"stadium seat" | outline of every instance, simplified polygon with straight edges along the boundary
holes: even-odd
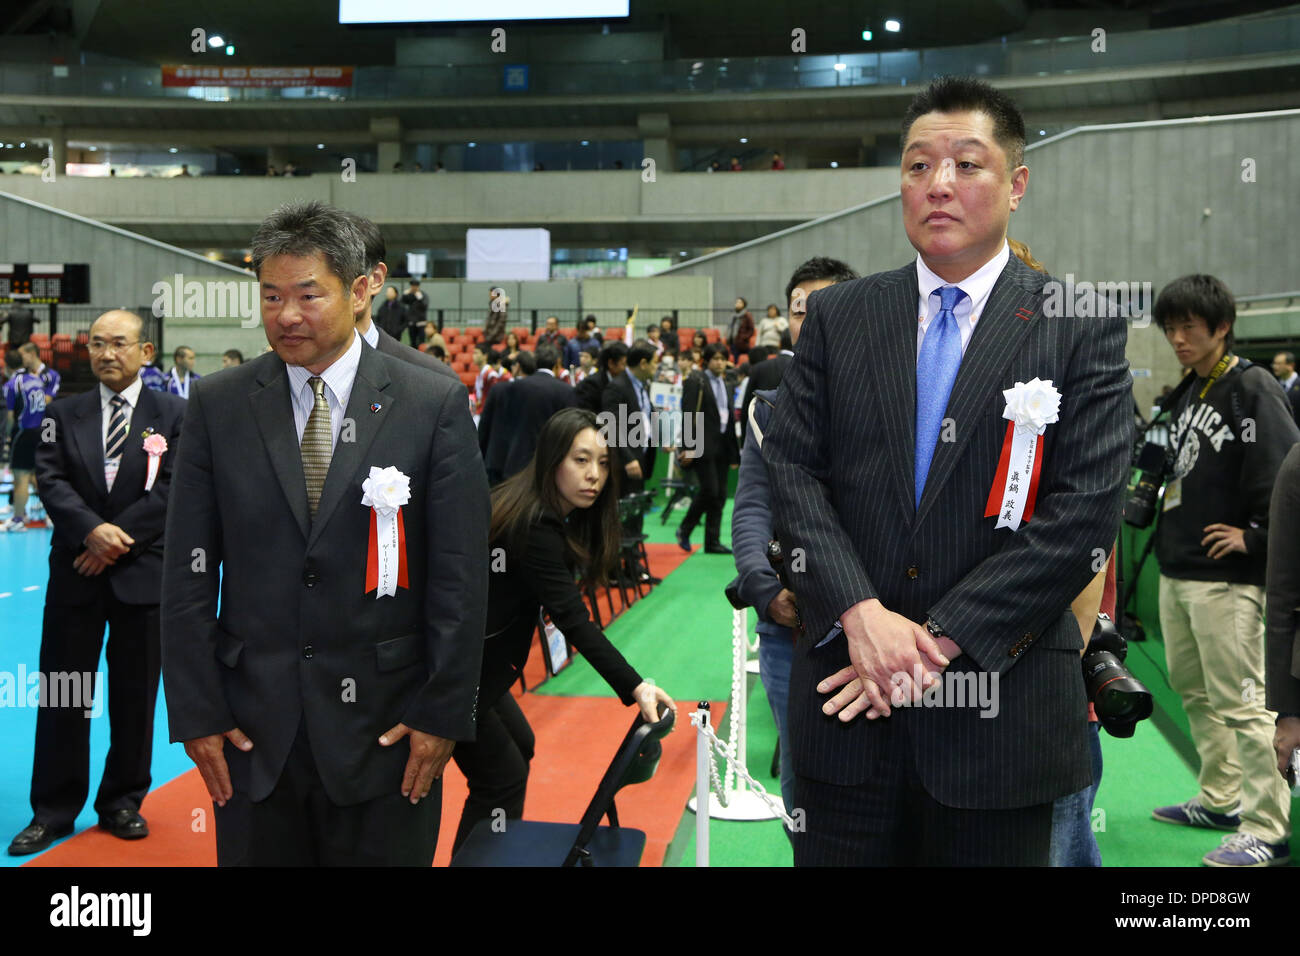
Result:
[[[615,797],[623,787],[652,779],[662,755],[661,739],[672,729],[675,714],[664,706],[656,723],[648,724],[639,712],[618,748],[579,824],[513,821],[499,833],[492,819],[480,820],[452,860],[450,866],[498,866],[555,867],[562,866],[637,867],[647,842],[644,831],[619,826]],[[601,819],[607,815],[610,826],[600,826]]]

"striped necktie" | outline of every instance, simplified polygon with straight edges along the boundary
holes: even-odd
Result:
[[[112,410],[109,421],[108,429],[105,441],[105,459],[119,459],[124,449],[128,429],[125,411],[126,401],[119,395],[114,395],[110,401]]]
[[[314,518],[316,514],[332,455],[332,429],[329,405],[325,395],[323,378],[314,375],[308,380],[314,394],[314,404],[303,434],[300,446],[310,514]]]
[[[914,473],[915,507],[919,506],[952,388],[962,360],[961,336],[954,310],[955,305],[967,295],[957,286],[945,286],[937,290],[941,299],[941,307],[922,340],[916,371],[917,392]]]

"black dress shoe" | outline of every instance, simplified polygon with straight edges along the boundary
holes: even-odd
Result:
[[[17,835],[8,847],[8,854],[12,856],[26,855],[40,852],[57,840],[72,833],[74,829],[73,825],[54,826],[33,822]]]
[[[679,528],[676,533],[676,540],[680,547],[685,551],[690,552],[692,549],[689,539],[689,535],[683,533],[682,529]]]
[[[732,549],[719,543],[717,544],[706,545],[703,551],[707,554],[723,554],[730,555],[733,553]]]
[[[640,578],[643,583],[654,585],[661,584],[663,580],[661,577],[656,576],[645,573],[643,573]]]
[[[119,838],[128,840],[146,837],[149,833],[146,821],[138,812],[127,809],[120,809],[101,816],[98,824],[100,828]]]

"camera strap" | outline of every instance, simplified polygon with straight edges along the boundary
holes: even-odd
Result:
[[[1177,405],[1179,410],[1174,418],[1175,425],[1191,405],[1190,390],[1196,379],[1194,372],[1186,376],[1184,380],[1170,397],[1170,406]],[[1227,351],[1212,369],[1204,385],[1198,392],[1197,399],[1203,399],[1210,389],[1227,370],[1235,357],[1231,351]],[[1188,432],[1191,428],[1184,428],[1180,435],[1177,446],[1174,450],[1173,461],[1177,461]],[[1172,400],[1180,391],[1184,392],[1182,401],[1176,403]]]

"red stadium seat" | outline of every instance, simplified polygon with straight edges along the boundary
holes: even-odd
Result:
[[[711,344],[716,343],[721,341],[721,333],[716,327],[710,327],[705,329],[706,341]]]
[[[39,347],[46,348],[50,346],[50,338],[48,333],[39,333],[33,332],[30,336],[30,341]]]

